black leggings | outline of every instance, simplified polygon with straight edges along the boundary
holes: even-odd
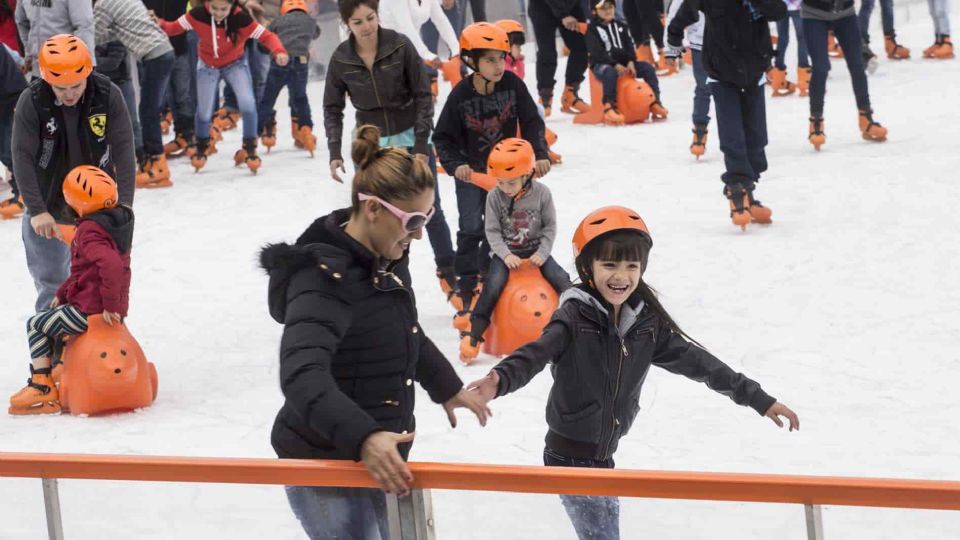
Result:
[[[627,20],[630,31],[636,45],[649,44],[649,40],[652,36],[658,50],[664,48],[663,39],[664,29],[660,17],[663,12],[663,5],[662,0],[624,0],[624,15]]]
[[[565,74],[565,84],[578,88],[583,80],[588,63],[588,58],[585,37],[579,32],[568,30],[561,25],[562,17],[557,17],[545,0],[530,0],[528,10],[533,27],[537,45],[536,69],[537,87],[541,95],[552,95],[555,84],[555,77],[557,65],[556,33],[558,29],[565,45],[570,51]],[[569,14],[582,22],[587,20],[580,4],[576,3]]]
[[[827,32],[832,29],[842,50],[850,74],[858,108],[869,109],[870,103],[868,85],[861,52],[862,45],[857,16],[851,15],[832,22],[803,18],[803,30],[812,63],[812,75],[810,85],[810,115],[819,117],[823,115],[827,75],[831,67],[827,49]]]

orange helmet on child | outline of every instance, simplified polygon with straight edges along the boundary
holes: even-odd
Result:
[[[63,193],[65,201],[78,215],[82,217],[106,208],[112,208],[116,206],[118,199],[118,190],[116,182],[106,173],[98,167],[86,165],[74,167],[66,176],[63,183]]]
[[[476,54],[483,50],[488,50],[501,51],[505,53],[509,53],[511,49],[507,32],[498,26],[487,22],[469,24],[461,33],[460,42],[461,57],[465,59],[472,58],[476,61]],[[467,65],[473,69],[477,69],[468,63]]]
[[[596,238],[613,231],[622,230],[635,230],[644,234],[647,238],[652,240],[650,233],[642,218],[634,211],[621,206],[607,206],[594,211],[587,215],[578,226],[574,234],[573,241],[574,258],[578,257],[588,244]]]
[[[522,24],[516,20],[508,19],[503,19],[495,22],[495,25],[504,30],[508,35],[508,40],[511,45],[523,45],[525,42],[525,30]]]
[[[286,14],[291,11],[296,10],[301,10],[307,14],[308,10],[305,0],[283,0],[281,5],[280,12],[281,16]]]
[[[488,174],[498,179],[504,180],[530,176],[534,172],[535,157],[533,147],[528,141],[518,138],[506,138],[497,143],[491,151],[488,157]]]
[[[85,79],[92,73],[93,69],[91,53],[85,43],[76,36],[69,34],[58,34],[46,40],[40,47],[38,54],[38,61],[41,77],[49,84],[61,86],[75,85]]]

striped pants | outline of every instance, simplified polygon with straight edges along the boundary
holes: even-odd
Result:
[[[88,327],[87,316],[72,305],[67,304],[39,312],[30,318],[27,322],[27,330],[31,359],[49,357],[52,353],[52,341],[66,335],[77,335],[86,332]]]

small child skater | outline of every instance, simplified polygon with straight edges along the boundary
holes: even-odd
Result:
[[[693,130],[693,139],[689,148],[691,153],[698,159],[705,153],[708,129],[711,98],[707,83],[707,75],[704,65],[702,50],[704,23],[704,16],[700,14],[697,22],[690,25],[685,29],[683,44],[690,50],[690,61],[695,81],[692,116]],[[668,28],[683,1],[679,0],[673,0],[669,7],[666,23]],[[666,58],[669,69],[676,69],[677,58]]]
[[[50,308],[39,312],[28,320],[27,329],[31,360],[31,376],[25,387],[10,398],[9,415],[53,414],[61,412],[59,393],[52,376],[51,358],[53,345],[65,336],[82,334],[87,330],[89,316],[101,316],[109,326],[127,316],[130,279],[130,254],[134,224],[134,213],[128,206],[118,205],[118,190],[116,182],[104,171],[94,166],[82,165],[70,170],[63,182],[64,200],[78,216],[76,233],[71,245],[70,275],[58,290]]]
[[[275,104],[280,91],[287,85],[292,118],[297,118],[297,130],[295,139],[312,155],[316,148],[317,139],[312,132],[313,123],[310,106],[306,89],[309,76],[309,47],[311,42],[319,37],[321,32],[316,22],[308,13],[305,0],[283,0],[280,9],[280,16],[270,23],[269,29],[278,36],[289,57],[289,63],[285,66],[280,65],[275,60],[271,63],[258,112],[259,132],[263,143],[269,150],[276,142]]]
[[[243,137],[242,148],[236,152],[234,158],[237,165],[245,163],[252,172],[256,173],[261,163],[257,153],[257,107],[250,70],[245,55],[245,45],[248,38],[256,39],[271,51],[278,66],[286,66],[290,59],[279,38],[254,20],[235,0],[207,0],[203,5],[192,9],[175,21],[167,21],[155,17],[156,21],[169,37],[193,30],[198,38],[197,93],[197,108],[195,117],[197,140],[196,154],[191,158],[191,163],[198,172],[206,163],[207,157],[214,152],[209,135],[214,104],[214,97],[218,90],[220,78],[224,78],[235,92],[243,121]]]
[[[655,121],[667,118],[668,111],[660,101],[659,81],[654,67],[651,63],[635,61],[635,49],[626,24],[616,19],[616,0],[601,0],[594,5],[594,16],[589,23],[586,35],[586,39],[591,70],[603,86],[604,123],[611,125],[623,125],[626,119],[617,109],[617,83],[620,77],[626,74],[643,79],[653,89],[655,100],[649,109]]]
[[[529,142],[518,138],[509,138],[498,142],[488,157],[488,174],[497,179],[497,185],[487,195],[485,217],[486,238],[491,250],[490,266],[481,292],[469,320],[469,329],[464,328],[461,339],[460,358],[466,362],[477,356],[492,313],[507,282],[510,270],[519,268],[525,259],[539,268],[543,276],[558,293],[562,293],[571,286],[570,277],[550,255],[556,234],[556,211],[550,191],[544,184],[534,181],[535,154]]]
[[[625,207],[611,206],[594,211],[581,222],[573,237],[575,264],[582,283],[567,290],[560,298],[560,305],[538,340],[519,349],[492,369],[487,376],[467,386],[488,400],[511,393],[525,386],[550,362],[554,381],[546,407],[547,433],[543,459],[546,466],[585,467],[612,469],[619,439],[627,434],[636,417],[640,392],[651,365],[699,382],[783,426],[781,416],[788,418],[790,432],[801,427],[795,412],[764,392],[758,383],[737,372],[699,346],[681,330],[660,303],[650,286],[642,281],[653,239],[639,214]],[[560,496],[579,538],[619,538],[619,500],[614,497]]]
[[[472,172],[485,173],[487,169],[487,158],[494,145],[504,138],[522,137],[531,143],[536,157],[534,168],[538,177],[543,177],[550,169],[544,123],[523,80],[505,69],[506,55],[511,51],[506,31],[493,24],[482,22],[472,24],[463,30],[460,40],[462,62],[475,73],[460,81],[450,93],[437,121],[433,138],[443,169],[454,176],[459,216],[459,227],[454,267],[457,278],[456,294],[462,303],[457,318],[468,318],[478,294],[478,275],[485,272],[490,260],[484,230],[486,191],[471,182]]]

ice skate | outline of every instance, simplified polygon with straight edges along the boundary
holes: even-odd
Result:
[[[771,90],[772,97],[783,97],[791,95],[796,91],[797,85],[787,80],[787,75],[786,70],[774,67],[767,71],[767,77]]]
[[[864,110],[862,108],[859,112],[859,126],[864,140],[869,140],[879,142],[886,141],[888,130],[880,124],[874,121],[872,117],[872,110],[868,109]]]
[[[897,43],[895,34],[885,35],[885,51],[888,59],[897,60],[910,59],[910,50]]]
[[[705,146],[707,139],[708,132],[707,125],[703,124],[695,124],[693,130],[693,141],[690,146],[690,151],[692,155],[696,156],[697,159],[705,153]]]
[[[820,147],[825,143],[826,136],[824,130],[824,122],[822,117],[809,117],[809,131],[808,140],[814,147],[816,151],[820,151]]]
[[[25,387],[11,397],[8,413],[14,415],[57,414],[61,412],[61,406],[59,400],[59,393],[51,375],[51,367],[35,369],[31,366],[31,376]]]
[[[580,99],[575,88],[569,85],[565,87],[565,88],[561,98],[561,111],[572,114],[577,114],[586,112],[590,110],[590,105]]]

